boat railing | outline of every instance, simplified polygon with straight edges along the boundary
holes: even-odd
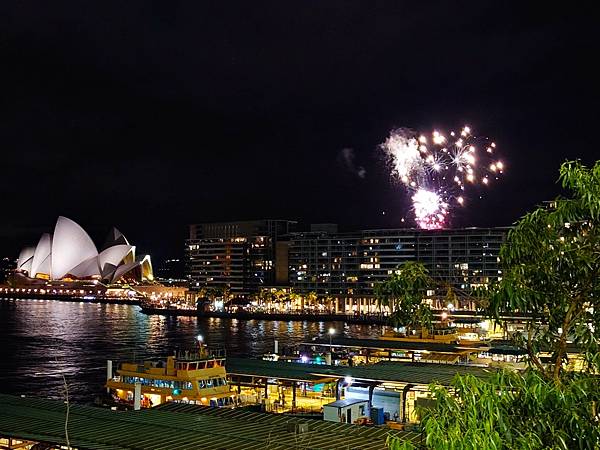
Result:
[[[167,359],[171,357],[180,361],[189,361],[212,360],[216,359],[221,360],[226,360],[226,348],[217,346],[211,347],[204,346],[187,349],[177,349],[169,355],[159,358],[155,357],[151,358],[136,358],[135,356],[131,359],[118,361],[119,368],[122,369],[124,364],[130,367],[136,366],[135,372],[144,372],[148,369],[167,368]]]
[[[176,350],[175,355],[176,360],[184,361],[205,360],[208,359],[226,359],[226,349],[223,347],[213,346],[209,347],[205,346],[188,349],[180,349]]]

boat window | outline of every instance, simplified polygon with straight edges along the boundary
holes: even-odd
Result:
[[[170,380],[152,379],[145,378],[141,377],[137,377],[123,376],[123,383],[134,384],[138,382],[145,386],[150,386],[162,388],[168,388],[172,389],[174,388],[185,389],[192,390],[192,383],[188,381],[184,382]]]
[[[214,361],[210,360],[212,361],[207,361],[207,368],[210,368],[214,367],[214,362],[216,361]]]
[[[206,386],[205,380],[198,380],[198,383],[199,389],[203,389],[207,387]]]
[[[227,382],[225,378],[213,378],[209,380],[206,380],[211,383],[213,387],[224,386],[228,385],[227,384]]]
[[[213,379],[210,379],[206,380],[206,387],[208,388],[212,388],[214,386],[213,381]]]
[[[189,370],[197,370],[198,366],[198,364],[196,363],[189,363],[188,371]]]
[[[174,388],[179,389],[183,389],[190,390],[194,387],[192,387],[192,383],[188,381],[175,381],[173,385]]]

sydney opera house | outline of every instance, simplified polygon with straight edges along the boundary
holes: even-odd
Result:
[[[140,258],[136,258],[135,246],[131,245],[122,233],[115,228],[110,231],[107,241],[99,250],[84,229],[72,220],[62,216],[57,219],[53,234],[44,233],[35,247],[24,247],[20,253],[12,282],[16,286],[64,283],[93,283],[107,285],[116,285],[125,283],[134,285],[150,282],[154,280],[150,258],[147,254]]]

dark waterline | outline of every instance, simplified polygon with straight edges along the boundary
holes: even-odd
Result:
[[[208,344],[223,344],[231,356],[258,357],[273,350],[273,341],[278,338],[281,347],[320,336],[325,336],[330,326],[336,328],[338,335],[368,338],[378,336],[382,330],[380,326],[349,325],[338,322],[294,322],[254,320],[246,321],[232,319],[150,316],[143,314],[138,306],[63,302],[51,300],[26,300],[0,299],[0,392],[58,398],[63,396],[63,373],[68,383],[71,400],[82,403],[91,403],[103,390],[107,358],[115,361],[167,355],[173,348],[193,346],[195,336],[202,334]]]

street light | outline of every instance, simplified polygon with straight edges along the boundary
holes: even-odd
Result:
[[[330,343],[330,348],[332,345],[332,338],[336,331],[335,328],[331,327],[328,331]]]
[[[197,338],[197,340],[200,345],[202,344],[204,339],[203,336],[204,335],[197,335],[196,340]]]

